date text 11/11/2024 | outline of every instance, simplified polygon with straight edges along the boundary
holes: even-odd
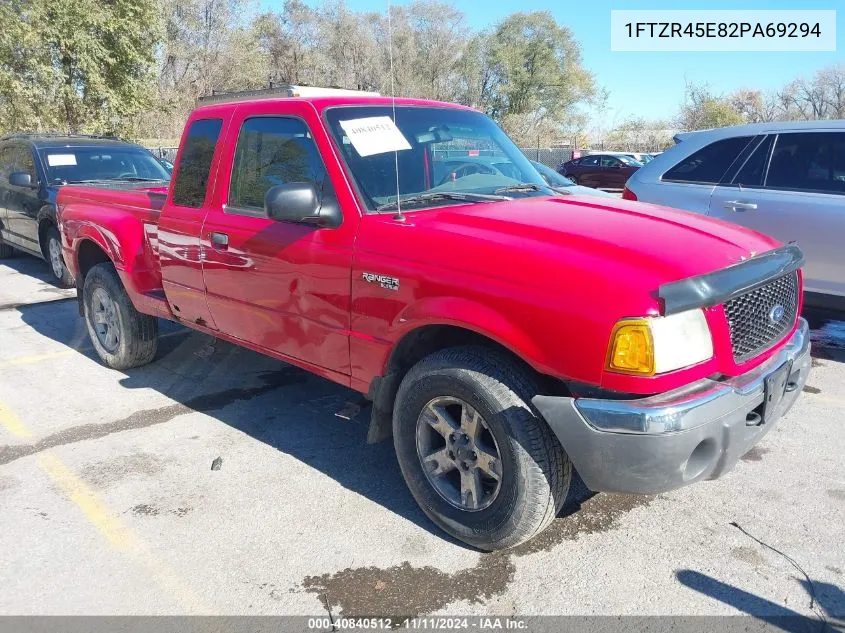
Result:
[[[326,616],[308,619],[308,630],[389,630],[399,627],[403,629],[437,631],[463,630],[486,631],[511,630],[527,630],[528,622],[522,618],[489,616],[467,617],[423,616],[419,617],[382,617],[378,616],[368,617],[331,618]]]

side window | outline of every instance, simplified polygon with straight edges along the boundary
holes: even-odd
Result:
[[[749,135],[724,139],[714,142],[695,152],[673,167],[662,176],[662,181],[687,182],[701,184],[718,184],[736,159],[752,139]]]
[[[36,179],[36,175],[35,166],[32,154],[32,150],[27,146],[18,146],[13,152],[13,160],[12,171],[28,173],[31,177],[34,183]]]
[[[774,135],[768,135],[763,141],[758,144],[756,148],[739,170],[736,175],[732,180],[732,184],[750,187],[758,187],[762,186],[772,146],[774,139]]]
[[[8,178],[12,171],[14,147],[10,146],[0,147],[0,187],[8,186]]]
[[[175,205],[197,208],[203,206],[206,195],[209,174],[214,153],[222,126],[222,119],[200,119],[193,122],[190,127],[183,146],[176,180],[173,186],[173,201]]]
[[[813,192],[845,193],[845,132],[810,133],[788,133],[778,135],[773,152],[765,187]]]
[[[601,159],[601,167],[612,167],[621,162],[617,158],[610,156],[603,156]]]
[[[309,182],[315,184],[319,193],[326,175],[325,169],[317,147],[305,123],[298,119],[279,117],[258,117],[245,120],[239,133],[233,165],[229,200],[229,204],[235,207],[263,209],[265,194],[272,187],[285,184]]]
[[[589,157],[583,158],[577,163],[581,166],[597,166],[599,163],[599,156],[591,156]]]

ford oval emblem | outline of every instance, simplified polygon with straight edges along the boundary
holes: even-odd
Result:
[[[784,316],[785,312],[785,309],[782,305],[778,304],[771,309],[769,313],[769,318],[771,322],[775,324],[780,322]]]

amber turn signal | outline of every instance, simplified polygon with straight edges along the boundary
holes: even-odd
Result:
[[[611,335],[606,364],[606,369],[611,371],[641,375],[651,375],[655,374],[654,345],[651,330],[648,323],[645,319],[623,319],[616,324]]]

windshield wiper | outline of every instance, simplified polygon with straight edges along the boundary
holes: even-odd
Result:
[[[500,188],[495,190],[495,194],[499,194],[511,192],[530,191],[543,191],[549,188],[547,187],[543,187],[539,185],[531,183],[521,183]]]
[[[140,182],[155,182],[167,179],[155,178],[150,178],[134,176],[129,177],[111,178],[108,180],[117,181]]]
[[[375,209],[378,212],[395,209],[401,206],[422,204],[427,202],[439,200],[452,200],[468,202],[486,202],[512,199],[510,197],[502,195],[485,194],[454,192],[433,192],[412,196],[398,201],[393,201],[379,206]]]

